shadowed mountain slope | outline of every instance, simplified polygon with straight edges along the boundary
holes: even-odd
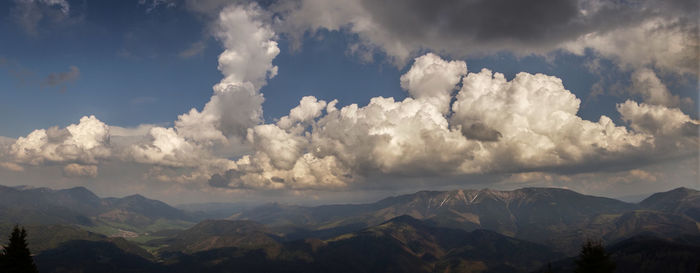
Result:
[[[184,253],[191,253],[220,248],[233,247],[245,249],[265,249],[278,252],[281,245],[275,240],[275,236],[264,226],[256,222],[239,220],[240,221],[222,220],[206,220],[190,228],[180,232],[172,238],[162,240],[158,243],[169,245],[159,251],[164,252],[173,252],[178,251]]]
[[[544,246],[508,237],[491,231],[479,230],[469,232],[462,230],[436,227],[409,216],[400,216],[384,223],[356,232],[341,235],[327,240],[309,239],[283,243],[278,253],[270,253],[264,243],[256,248],[252,245],[215,248],[183,255],[170,257],[165,263],[171,266],[176,272],[185,272],[195,270],[213,272],[527,272],[535,269],[552,260],[560,259],[563,255],[553,252]],[[234,222],[228,225],[244,226],[248,223]],[[233,234],[240,233],[234,229]]]
[[[686,188],[678,188],[673,190],[654,194],[640,202],[640,206],[646,209],[667,212],[667,213],[682,214],[689,217],[695,221],[700,221],[700,191]]]
[[[163,266],[138,255],[130,253],[119,247],[114,242],[98,241],[74,240],[63,243],[58,247],[41,253],[35,257],[36,264],[40,272],[103,272],[107,273],[118,272],[167,272]]]

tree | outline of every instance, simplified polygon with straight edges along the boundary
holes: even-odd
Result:
[[[589,240],[583,244],[579,255],[576,261],[575,260],[576,266],[575,273],[611,273],[615,271],[615,264],[610,259],[609,254],[607,254],[601,242]]]
[[[10,236],[8,245],[3,247],[3,249],[0,253],[0,272],[15,273],[37,273],[38,271],[32,257],[26,241],[26,230],[22,227],[20,230],[19,226],[15,226]]]

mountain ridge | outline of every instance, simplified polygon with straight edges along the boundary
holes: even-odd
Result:
[[[311,207],[270,204],[243,211],[230,217],[230,219],[251,220],[263,223],[280,232],[289,233],[293,231],[292,227],[309,231],[305,235],[316,232],[325,236],[333,236],[332,230],[337,229],[340,233],[349,231],[347,227],[369,227],[401,215],[409,215],[415,218],[428,221],[439,226],[462,229],[469,231],[479,229],[493,230],[502,234],[535,242],[558,246],[557,250],[572,253],[578,250],[570,245],[572,237],[593,236],[618,240],[621,236],[613,236],[617,228],[615,220],[629,212],[649,209],[641,205],[625,202],[615,199],[581,194],[567,189],[533,187],[507,191],[501,191],[489,189],[472,190],[424,191],[385,198],[374,203],[338,205],[326,205]],[[695,233],[698,228],[686,224],[684,232]],[[579,234],[579,230],[594,230],[591,234]],[[676,214],[676,212],[667,210],[659,213]],[[671,216],[656,217],[663,220]],[[654,225],[639,224],[650,227]]]
[[[425,191],[385,198],[373,203],[359,204],[334,204],[310,207],[273,203],[238,211],[229,219],[211,219],[172,228],[162,223],[163,219],[195,220],[196,216],[157,200],[149,199],[138,194],[117,198],[113,197],[101,198],[83,187],[55,190],[47,188],[0,187],[0,222],[7,222],[18,215],[43,220],[30,227],[30,242],[36,245],[45,266],[66,269],[72,268],[62,252],[71,253],[89,252],[101,261],[84,264],[85,268],[100,268],[114,266],[109,260],[134,261],[146,268],[176,272],[208,269],[221,271],[230,266],[242,266],[244,272],[322,272],[462,272],[467,269],[477,272],[527,272],[541,267],[545,262],[576,254],[581,243],[588,238],[598,238],[608,245],[626,242],[624,255],[618,257],[627,261],[625,267],[633,266],[634,257],[640,250],[627,240],[636,236],[652,236],[658,240],[672,241],[679,236],[690,238],[689,245],[700,245],[700,224],[693,217],[693,209],[699,206],[698,191],[682,188],[655,194],[637,204],[555,188],[526,188],[509,191],[487,189],[473,190]],[[105,223],[118,230],[113,238],[91,232]],[[62,224],[51,228],[56,235],[40,233],[47,223]],[[137,237],[128,228],[143,227]],[[643,245],[665,245],[657,242],[639,241]],[[155,224],[157,232],[142,232]],[[689,253],[683,247],[678,253]]]
[[[24,187],[8,187],[0,185],[0,222],[36,225],[48,225],[57,224],[82,226],[107,235],[114,233],[123,233],[125,228],[128,232],[144,230],[163,229],[160,227],[177,226],[189,226],[201,220],[202,216],[177,209],[161,201],[147,198],[137,194],[120,198],[114,197],[101,198],[83,186],[64,189],[59,189]]]

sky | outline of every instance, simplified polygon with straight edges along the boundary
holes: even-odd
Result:
[[[382,197],[418,191],[469,188],[514,189],[524,187],[562,187],[589,194],[618,197],[638,195],[681,187],[700,189],[699,87],[700,35],[697,0],[650,1],[549,0],[543,1],[470,0],[428,1],[305,0],[283,1],[161,0],[96,1],[86,0],[13,0],[0,3],[0,184],[58,188],[84,186],[102,196],[142,195],[175,204],[197,202],[279,202],[303,204],[374,201]]]

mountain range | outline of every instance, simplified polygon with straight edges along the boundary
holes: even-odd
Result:
[[[549,245],[560,251],[574,255],[581,242],[590,237],[600,238],[607,242],[612,242],[641,233],[653,233],[665,238],[679,233],[698,234],[697,218],[693,218],[700,205],[698,191],[682,188],[663,193],[655,194],[638,204],[627,203],[615,199],[583,195],[570,190],[549,188],[525,188],[512,191],[477,190],[428,191],[388,198],[371,204],[349,205],[333,205],[313,207],[287,206],[272,204],[245,211],[232,216],[231,219],[244,219],[263,223],[278,231],[299,237],[314,236],[326,237],[340,234],[354,229],[372,226],[401,215],[409,215],[417,219],[424,220],[437,226],[467,230],[486,229],[517,238]]]
[[[117,226],[121,224],[133,227],[157,229],[159,225],[167,223],[182,227],[189,226],[200,220],[200,216],[177,209],[163,202],[146,198],[138,194],[119,198],[101,198],[84,187],[80,187],[58,190],[43,188],[12,187],[0,186],[0,222],[4,222],[28,224],[67,224],[87,226],[108,225]]]
[[[255,207],[218,204],[175,208],[165,203],[136,195],[119,198],[101,198],[82,187],[61,190],[0,186],[0,234],[8,234],[14,222],[27,226],[30,247],[42,272],[80,271],[85,272],[342,272],[534,272],[549,265],[561,272],[571,272],[573,259],[584,240],[597,239],[606,244],[621,268],[647,273],[659,268],[679,268],[678,273],[698,265],[696,257],[700,257],[700,191],[684,188],[654,194],[638,203],[628,203],[613,199],[580,194],[569,190],[552,188],[526,188],[510,191],[480,190],[425,191],[383,199],[377,202],[365,204],[328,205],[311,207],[278,204],[274,203]],[[656,257],[640,264],[640,257]]]

